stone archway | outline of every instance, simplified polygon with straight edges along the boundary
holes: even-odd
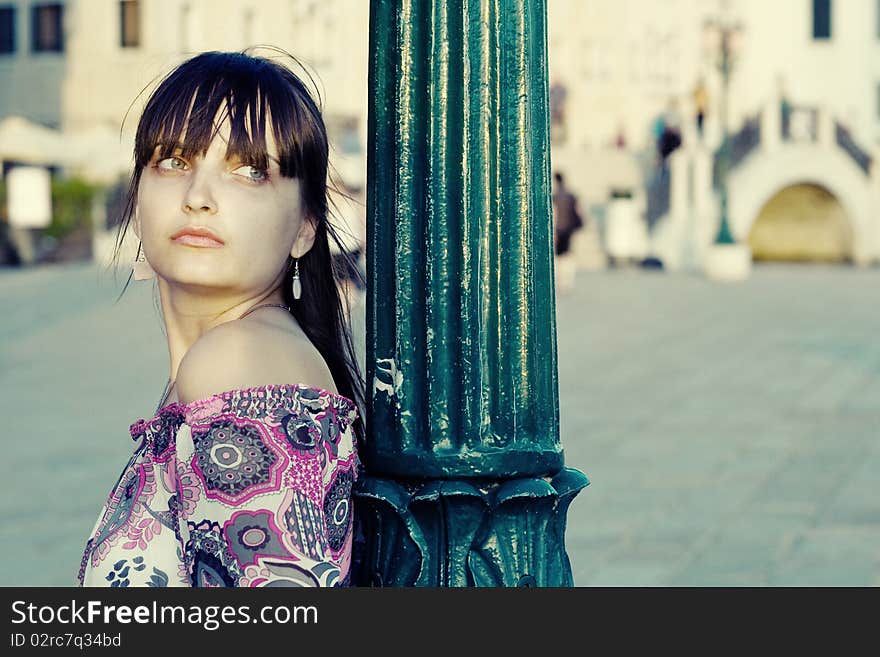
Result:
[[[809,183],[799,183],[787,186],[778,191],[763,205],[749,231],[748,242],[756,261],[845,262],[852,260],[854,235],[846,210],[835,195],[822,186]]]

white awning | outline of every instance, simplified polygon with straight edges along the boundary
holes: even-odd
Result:
[[[95,126],[85,131],[74,133],[66,133],[43,126],[18,116],[10,116],[0,121],[0,160],[10,160],[33,165],[66,167],[73,173],[96,182],[112,182],[121,174],[131,171],[132,145],[130,138],[120,138],[119,132],[108,127]]]

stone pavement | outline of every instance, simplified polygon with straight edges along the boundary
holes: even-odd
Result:
[[[712,284],[701,277],[625,270],[580,274],[577,288],[558,303],[558,344],[560,356],[561,430],[567,463],[586,472],[592,482],[571,505],[567,543],[576,585],[880,585],[880,338],[880,271],[818,266],[766,265],[757,267],[751,279],[740,285]]]
[[[570,506],[567,544],[577,585],[880,585],[880,502],[876,493],[880,459],[880,306],[877,302],[880,271],[829,267],[763,266],[743,285],[721,286],[693,276],[622,270],[579,274],[575,290],[558,300],[561,426],[567,464],[587,472],[592,482]],[[151,414],[165,384],[167,352],[151,284],[133,283],[118,304],[113,303],[122,284],[90,264],[0,271],[0,436],[7,451],[2,510],[0,585],[72,585],[85,539],[107,494],[134,447],[126,429],[135,419]]]

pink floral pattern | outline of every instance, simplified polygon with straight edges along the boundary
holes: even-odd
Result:
[[[77,580],[81,586],[336,586],[348,584],[352,539],[351,486],[357,477],[358,459],[351,426],[358,414],[354,401],[329,391],[298,385],[272,385],[221,393],[189,404],[172,403],[161,409],[154,418],[137,420],[129,429],[133,440],[140,442],[103,508],[86,544]]]

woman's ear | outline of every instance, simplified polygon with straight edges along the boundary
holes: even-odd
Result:
[[[313,246],[316,234],[315,224],[310,218],[305,217],[301,224],[299,232],[290,252],[291,257],[298,259],[305,255]]]

